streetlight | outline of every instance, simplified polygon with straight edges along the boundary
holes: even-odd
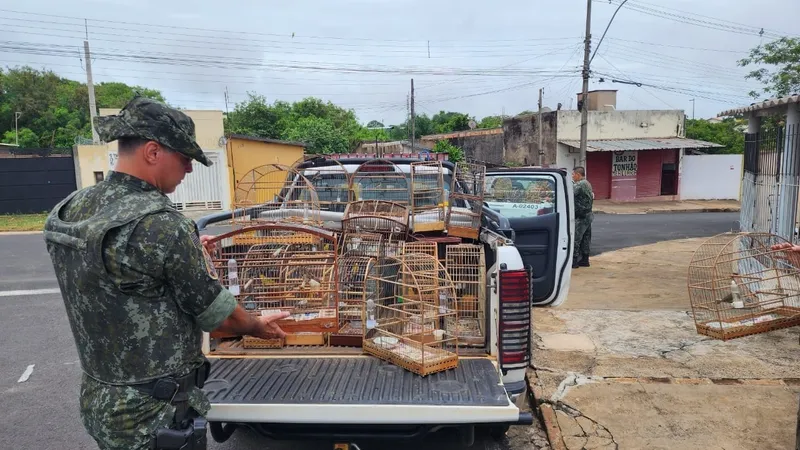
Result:
[[[19,145],[18,124],[18,118],[23,114],[20,112],[15,112],[15,126],[16,142],[17,148]]]

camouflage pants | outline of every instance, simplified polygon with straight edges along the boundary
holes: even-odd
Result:
[[[575,229],[574,250],[573,259],[576,263],[584,259],[589,257],[591,242],[591,227],[593,218],[590,214],[587,218],[579,219],[576,220]]]
[[[146,450],[150,448],[152,438],[156,430],[169,427],[173,422],[176,408],[168,402],[156,399],[130,386],[114,386],[101,383],[83,374],[80,399],[81,418],[87,431],[94,439],[101,450]],[[194,395],[190,395],[190,404],[198,402],[198,409],[205,409],[202,414],[208,413],[203,404],[208,401],[204,397],[193,399]]]

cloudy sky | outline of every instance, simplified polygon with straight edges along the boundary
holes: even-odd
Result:
[[[411,77],[415,83],[417,112],[432,115],[440,110],[461,111],[480,117],[537,109],[538,88],[544,88],[544,106],[576,109],[575,94],[580,91],[586,0],[484,2],[480,1],[389,0],[283,1],[90,0],[68,1],[27,0],[23,2],[0,1],[0,66],[28,65],[52,70],[65,77],[84,81],[83,44],[88,27],[94,82],[119,81],[161,90],[169,102],[186,109],[226,109],[225,89],[230,110],[252,91],[273,99],[293,101],[314,95],[355,110],[362,123],[374,119],[396,124],[405,118]],[[745,70],[735,64],[752,47],[784,35],[800,35],[800,1],[794,0],[629,0],[618,13],[592,63],[593,78],[589,88],[619,89],[617,109],[684,109],[691,118],[693,98],[696,117],[712,117],[723,110],[753,101],[746,94],[759,85],[744,79]],[[595,0],[592,4],[593,49],[621,0]],[[643,86],[615,83],[611,80],[636,81]]]

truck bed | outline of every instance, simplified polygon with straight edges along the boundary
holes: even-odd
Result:
[[[364,356],[342,356],[340,357],[212,358],[211,374],[204,388],[212,404],[208,417],[210,421],[280,423],[449,423],[486,423],[516,421],[520,412],[511,402],[501,382],[493,361],[487,358],[461,358],[458,368],[422,377],[372,357]]]

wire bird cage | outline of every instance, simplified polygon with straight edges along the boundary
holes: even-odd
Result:
[[[445,267],[455,287],[457,300],[456,304],[457,314],[457,321],[451,320],[446,323],[446,330],[449,334],[453,328],[458,328],[459,342],[465,345],[478,346],[485,346],[486,314],[485,316],[486,294],[485,257],[483,245],[458,244],[446,246]]]
[[[335,332],[339,327],[338,317],[339,295],[337,271],[337,246],[336,235],[321,229],[304,225],[267,223],[241,228],[215,237],[209,242],[217,244],[211,259],[221,283],[231,291],[245,310],[254,315],[264,315],[279,311],[289,311],[292,315],[279,321],[279,326],[288,333],[324,333]],[[247,337],[244,341],[245,347],[272,346],[274,342]]]
[[[433,257],[437,260],[439,259],[438,250],[438,246],[436,242],[424,241],[416,241],[412,242],[406,242],[403,247],[403,254],[423,254],[428,255]]]
[[[353,201],[347,206],[342,221],[342,233],[372,233],[384,236],[384,244],[389,246],[393,243],[406,241],[408,234],[408,207],[403,204],[380,200],[368,200],[364,201]]]
[[[445,212],[444,208],[445,198],[443,167],[440,161],[424,161],[410,163],[411,179],[411,228],[416,232],[441,231],[445,229]]]
[[[327,211],[343,213],[351,199],[350,180],[350,176],[345,167],[339,162],[335,160],[328,160],[332,165],[316,167],[310,167],[302,170],[302,174],[314,187],[318,196],[321,209]]]
[[[336,346],[343,346],[362,347],[363,331],[364,298],[369,294],[375,294],[374,282],[367,282],[376,278],[376,259],[368,256],[345,256],[340,258],[338,266],[339,306],[338,311],[340,324],[339,331],[330,335],[330,344]]]
[[[480,231],[485,187],[486,169],[484,165],[459,162],[456,166],[455,173],[453,177],[447,205],[446,224],[447,234],[451,236],[472,239],[478,239]]]
[[[294,223],[316,226],[322,225],[320,213],[321,205],[319,197],[313,184],[304,176],[292,167],[276,164],[267,164],[253,169],[245,174],[236,184],[234,196],[234,209],[243,209],[242,213],[233,216],[233,225],[239,227],[247,227],[261,222]]]
[[[771,250],[774,245],[788,242],[781,237],[767,233],[725,233],[713,237],[703,243],[695,252],[689,265],[688,278],[689,295],[697,333],[719,339],[726,340],[793,326],[800,324],[800,260],[797,254],[783,250]]]
[[[401,258],[387,257],[377,262],[374,273],[367,276],[367,288],[365,292],[363,348],[365,352],[423,376],[458,367],[458,334],[447,335],[442,327],[447,318],[456,316],[455,301],[455,290],[450,278],[441,278],[440,264],[432,256],[421,254],[406,254]]]
[[[396,164],[384,159],[375,159],[363,163],[355,170],[351,177],[350,187],[353,201],[368,200],[381,200],[405,205],[409,205],[409,185],[407,175]]]

